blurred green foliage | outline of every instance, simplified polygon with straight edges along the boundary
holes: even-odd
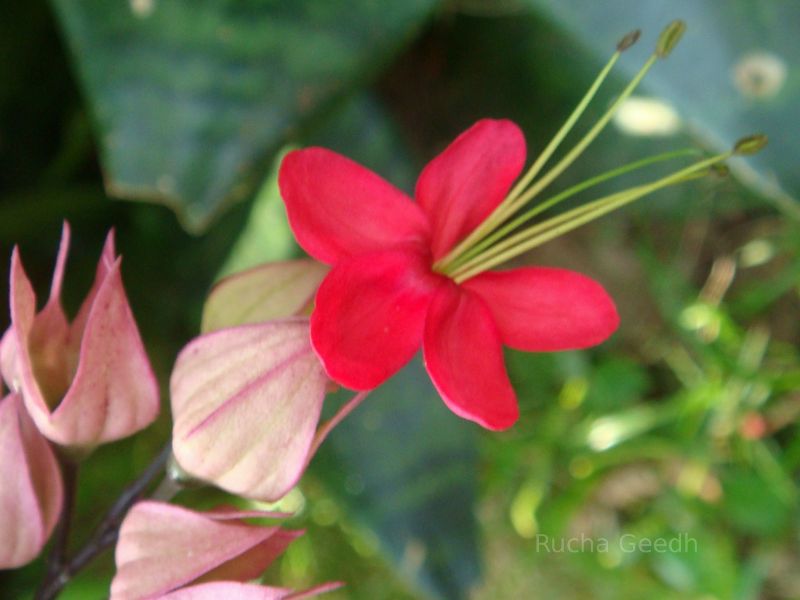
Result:
[[[684,121],[678,131],[668,136],[634,136],[611,127],[557,186],[561,187],[636,158],[692,144],[709,150],[760,127],[772,139],[772,151],[735,169],[735,178],[702,180],[676,188],[538,249],[529,261],[579,270],[602,282],[618,302],[623,324],[611,342],[590,351],[540,355],[509,352],[506,359],[522,405],[520,423],[508,432],[490,435],[444,411],[416,362],[337,429],[286,506],[300,511],[290,525],[309,529],[266,578],[297,587],[332,578],[348,584],[331,598],[652,598],[787,599],[800,597],[798,503],[800,388],[800,237],[797,233],[797,99],[797,6],[777,0],[710,2],[489,0],[185,2],[39,0],[16,6],[14,17],[0,23],[0,250],[5,257],[16,242],[41,296],[48,282],[62,218],[75,228],[66,291],[66,307],[73,312],[90,282],[106,229],[116,226],[128,294],[162,383],[166,384],[175,353],[196,333],[207,288],[220,274],[299,252],[288,234],[273,175],[281,148],[317,143],[349,155],[410,192],[419,168],[459,132],[481,116],[510,117],[523,126],[532,156],[545,145],[625,31],[644,26],[646,46],[665,22],[681,16],[690,22],[684,45],[651,73],[645,91],[671,101]],[[144,467],[170,433],[166,400],[164,416],[147,434],[97,450],[81,473],[76,546],[129,479]],[[72,582],[64,598],[102,597],[114,570],[109,554]],[[44,567],[41,560],[23,570],[0,573],[0,597],[29,598]],[[636,46],[586,118],[597,117],[647,50]],[[186,234],[171,211],[159,206],[110,201],[119,193],[181,205],[182,219],[195,230],[217,217],[201,238]],[[671,551],[622,550],[621,540],[684,540]],[[183,492],[177,500],[203,507],[227,499],[217,491]],[[776,89],[773,63],[757,62],[742,76],[742,60],[767,53],[786,69]],[[557,552],[557,539],[592,540],[577,552]],[[7,326],[6,286],[0,295],[0,326]]]

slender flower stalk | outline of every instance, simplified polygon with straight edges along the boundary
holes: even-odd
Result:
[[[171,454],[171,444],[167,444],[140,476],[126,487],[105,515],[102,520],[79,550],[57,570],[46,575],[36,595],[37,600],[49,600],[57,597],[60,592],[73,576],[89,564],[98,556],[111,547],[117,540],[119,527],[127,511],[139,500],[143,497],[155,478],[164,471],[167,461]]]
[[[54,538],[47,559],[47,578],[52,578],[63,568],[67,561],[67,555],[75,506],[75,499],[77,487],[79,464],[62,454],[59,458],[64,487],[64,500],[54,534]]]
[[[349,400],[341,406],[334,416],[320,426],[314,436],[308,455],[307,462],[311,459],[332,430],[345,418],[362,403],[365,398],[370,394],[370,390],[357,393]]]

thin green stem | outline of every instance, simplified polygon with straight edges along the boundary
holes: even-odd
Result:
[[[149,497],[151,500],[168,503],[173,499],[175,495],[183,489],[183,485],[168,474],[166,474],[156,488]]]
[[[158,473],[162,472],[171,453],[171,443],[168,443],[152,462],[135,481],[125,488],[81,549],[69,560],[61,564],[60,568],[52,573],[48,572],[37,594],[36,599],[47,600],[54,599],[73,576],[115,543],[122,520],[130,507],[143,496],[146,490]]]
[[[656,163],[691,155],[697,155],[700,151],[690,148],[668,152],[642,159],[602,173],[573,186],[542,202],[503,226],[484,239],[454,260],[445,274],[456,272],[462,265],[482,252],[487,248],[536,216],[565,200],[587,189],[604,182]]]

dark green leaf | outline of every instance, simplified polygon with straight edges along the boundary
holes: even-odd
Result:
[[[656,0],[630,0],[607,3],[590,0],[524,0],[527,4],[553,19],[602,58],[611,56],[620,37],[634,27],[645,31],[640,42],[624,54],[620,62],[622,69],[631,75],[637,71],[647,55],[654,49],[657,36],[670,21],[680,18],[689,25],[685,36],[668,58],[656,64],[645,80],[644,89],[671,102],[694,129],[704,135],[711,144],[727,151],[740,137],[754,133],[765,133],[770,143],[763,152],[746,160],[734,160],[731,165],[737,175],[770,198],[787,214],[800,216],[800,178],[796,158],[800,149],[795,108],[800,100],[800,91],[794,73],[794,58],[800,54],[800,38],[795,34],[800,20],[800,4],[775,0],[738,0],[722,3],[711,0],[676,0],[667,3]]]
[[[431,0],[332,2],[317,0],[283,2],[208,0],[52,0],[62,23],[95,118],[107,188],[113,196],[159,201],[175,209],[188,230],[202,230],[225,203],[246,197],[263,176],[269,156],[298,124],[360,81],[368,70],[381,63],[424,21],[435,1]]]

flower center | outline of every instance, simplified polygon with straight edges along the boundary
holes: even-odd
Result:
[[[615,101],[582,139],[552,168],[537,178],[547,162],[584,112],[622,53],[639,39],[639,30],[629,33],[617,44],[617,49],[565,123],[508,195],[483,222],[445,256],[433,265],[434,270],[460,283],[569,231],[660,189],[704,176],[735,154],[751,154],[759,151],[767,143],[764,135],[754,135],[739,141],[732,150],[702,159],[667,176],[605,196],[521,230],[535,216],[582,191],[605,181],[656,163],[700,153],[693,149],[678,150],[639,160],[593,177],[539,203],[523,213],[519,213],[578,158],[610,121],[619,108],[630,96],[656,61],[669,55],[683,35],[685,24],[681,21],[674,21],[667,26],[659,37],[655,50]]]

